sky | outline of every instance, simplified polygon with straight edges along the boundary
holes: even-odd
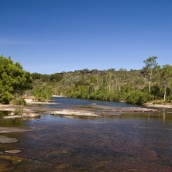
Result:
[[[144,67],[143,61],[150,57],[154,56],[158,57],[157,61],[159,65],[172,64],[172,0],[0,0],[0,55],[7,57],[11,57],[14,62],[20,62],[24,69],[32,73],[35,72],[45,74],[51,74],[66,71],[72,71],[84,69],[93,69],[106,70],[112,68],[118,69],[123,68],[128,70],[133,69],[140,69]]]

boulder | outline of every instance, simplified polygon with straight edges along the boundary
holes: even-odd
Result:
[[[14,143],[18,141],[16,138],[9,138],[5,136],[0,136],[0,143]]]

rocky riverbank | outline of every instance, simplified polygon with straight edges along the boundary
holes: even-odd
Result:
[[[68,109],[61,109],[50,111],[49,113],[53,115],[71,116],[93,116],[97,117],[104,116],[117,116],[121,115],[125,113],[145,113],[152,112],[150,113],[158,112],[158,110],[154,109],[147,108],[135,107],[117,107],[105,106],[95,105],[92,105],[88,106],[76,106],[72,108]]]
[[[96,116],[94,117],[103,116],[110,116],[121,115],[125,113],[135,113],[133,112],[141,113],[154,112],[158,112],[158,110],[154,109],[138,107],[119,107],[101,106],[97,105],[83,106],[75,106],[71,108],[62,109],[60,108],[50,108],[52,109],[36,106],[23,106],[23,113],[20,115],[15,115],[15,112],[16,108],[21,108],[20,106],[6,105],[0,105],[0,110],[3,111],[11,111],[11,112],[8,116],[4,116],[4,119],[19,118],[36,118],[40,117],[40,114],[47,114],[58,115],[62,115],[67,116],[65,115],[80,116]]]
[[[149,103],[145,103],[144,106],[146,107],[159,108],[172,108],[172,104],[171,103],[159,104],[155,104],[152,102],[147,102]]]
[[[93,116],[97,117],[102,116],[112,116],[121,115],[125,113],[145,113],[150,112],[154,113],[159,111],[156,109],[145,108],[139,107],[120,107],[102,106],[98,105],[82,106],[74,106],[71,108],[65,108],[67,109],[59,108],[51,108],[51,109],[43,107],[37,106],[23,106],[5,105],[0,105],[0,111],[10,111],[9,115],[8,116],[4,116],[4,119],[19,118],[36,118],[40,117],[40,114],[50,114],[54,115],[71,116]],[[17,108],[22,108],[22,114],[19,115],[15,114],[15,112]]]
[[[59,104],[57,103],[56,103],[52,100],[42,102],[40,101],[35,101],[32,99],[25,99],[27,105],[28,104]]]

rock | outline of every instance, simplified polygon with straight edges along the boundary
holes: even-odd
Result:
[[[24,118],[39,118],[40,116],[40,114],[36,113],[27,113],[29,114],[23,113],[22,116]]]
[[[6,119],[9,119],[22,118],[22,116],[18,115],[15,115],[11,116],[5,116],[2,118]]]
[[[15,114],[16,113],[12,112],[8,115],[12,116],[15,115]]]
[[[45,101],[43,102],[39,101],[35,101],[31,99],[25,99],[27,105],[28,104],[57,104],[59,103],[55,103],[54,101]]]
[[[68,116],[66,115],[72,116],[70,115],[75,116],[93,116],[97,117],[98,115],[93,112],[89,111],[78,110],[68,109],[61,109],[63,110],[59,110],[48,112],[52,115],[61,115]]]
[[[62,117],[69,118],[73,118],[73,116],[64,116]]]
[[[17,139],[13,138],[9,138],[4,136],[0,136],[0,143],[14,143],[18,141]]]
[[[21,151],[21,150],[9,150],[4,152],[8,153],[15,154],[22,152]]]
[[[31,130],[22,129],[20,128],[8,127],[0,127],[0,133],[8,133],[21,132],[27,132]]]

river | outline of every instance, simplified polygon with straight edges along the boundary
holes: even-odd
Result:
[[[46,171],[53,172],[64,172],[68,171],[77,172],[83,171],[94,172],[100,171],[104,172],[108,171],[121,172],[172,172],[172,110],[161,109],[162,113],[152,114],[126,114],[121,116],[105,117],[80,117],[68,118],[57,116],[53,116],[48,114],[43,115],[38,119],[24,121],[20,119],[10,120],[0,118],[0,126],[8,127],[10,126],[30,129],[32,132],[20,133],[15,133],[5,134],[5,136],[17,138],[19,141],[12,144],[0,144],[0,152],[4,152],[5,150],[20,149],[21,153],[12,155],[4,153],[0,156],[0,171],[17,172],[38,172],[36,171],[42,172]],[[42,105],[50,108],[69,107],[75,105],[88,105],[94,103],[106,106],[121,106],[123,107],[134,106],[129,104],[103,101],[93,101],[80,99],[60,98],[53,98],[55,102],[60,103],[56,105]],[[0,113],[1,117],[6,114]]]

